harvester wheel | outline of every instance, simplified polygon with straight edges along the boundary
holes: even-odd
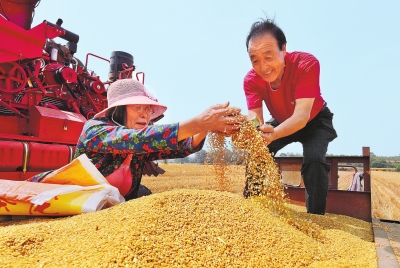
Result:
[[[0,66],[0,91],[10,93],[16,93],[20,91],[26,86],[27,80],[27,76],[23,68],[18,64],[14,62],[8,62],[6,63],[1,63]]]

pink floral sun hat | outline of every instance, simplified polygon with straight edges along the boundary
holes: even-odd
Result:
[[[135,79],[121,79],[114,82],[108,87],[107,94],[108,107],[94,116],[94,118],[105,117],[107,110],[113,107],[124,105],[151,105],[154,112],[151,116],[151,119],[154,119],[162,115],[167,109],[167,107],[159,103],[157,99],[155,98],[147,91],[142,83]]]

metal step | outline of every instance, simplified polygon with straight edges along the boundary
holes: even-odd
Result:
[[[395,254],[395,251],[400,253],[400,221],[389,220],[379,219],[374,218],[372,221],[373,226],[374,236],[378,261],[378,268],[399,268],[400,266]]]

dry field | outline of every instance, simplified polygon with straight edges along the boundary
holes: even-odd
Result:
[[[398,172],[372,171],[372,217],[386,219],[400,220],[400,173]]]
[[[375,218],[395,220],[400,220],[400,172],[384,171],[371,171],[372,189],[371,193],[372,205],[372,217]],[[339,181],[338,186],[340,190],[345,190],[350,185],[352,177],[353,172],[347,171],[339,171]]]
[[[188,189],[211,190],[220,190],[219,183],[215,177],[213,167],[209,165],[185,164],[165,164],[161,163],[158,165],[166,171],[165,174],[154,177],[144,176],[142,180],[143,184],[150,188],[153,193],[157,193],[177,189]],[[235,193],[242,193],[244,184],[244,166],[230,166],[227,173],[229,182],[229,186],[227,191]]]
[[[166,173],[157,177],[144,177],[142,183],[151,189],[153,193],[157,193],[175,189],[180,189],[184,188],[189,189],[221,190],[214,174],[212,166],[191,164],[166,164],[160,163],[160,167],[166,170]],[[396,172],[372,171],[372,217],[376,218],[396,220],[400,220],[400,185],[400,173]],[[234,193],[242,194],[244,181],[244,166],[229,166],[228,177],[230,181],[228,191]],[[353,171],[339,171],[339,181],[338,183],[339,189],[344,190],[350,185]]]

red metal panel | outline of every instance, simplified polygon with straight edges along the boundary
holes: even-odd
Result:
[[[19,128],[20,122],[20,120],[18,116],[0,116],[0,120],[1,124],[0,134],[20,134]]]
[[[32,20],[32,15],[36,6],[36,5],[39,0],[16,0],[10,1],[1,1],[1,6],[2,10],[0,12],[2,15],[14,23],[25,29],[30,29]]]
[[[329,190],[328,195],[326,211],[329,213],[331,213],[350,216],[356,218],[366,221],[370,222],[372,221],[371,210],[371,193],[369,192],[342,191],[342,190]]]
[[[35,175],[41,173],[40,171],[32,172],[21,172],[23,171],[17,172],[4,172],[0,171],[0,179],[12,180],[17,181],[22,181],[26,180]]]
[[[21,135],[5,134],[0,133],[0,139],[15,140],[25,141],[44,142],[50,142],[50,143],[54,142],[54,139],[38,138],[39,137]],[[77,141],[78,140],[60,140],[59,143],[65,144],[76,145]]]
[[[366,221],[371,222],[372,219],[371,214],[371,192],[340,191],[342,190],[329,190],[328,193],[326,212],[329,213],[344,215],[360,219]],[[290,199],[290,203],[302,206],[306,206],[305,201],[305,188],[288,187],[285,191],[288,195]]]
[[[301,187],[288,187],[285,189],[285,193],[288,195],[290,202],[290,203],[301,206],[306,206],[305,199],[305,188]]]
[[[86,121],[85,117],[80,114],[53,109],[44,107],[34,106],[30,110],[30,131],[33,135],[47,140],[51,140],[55,142],[66,143],[71,142],[75,145],[82,131],[83,126]]]
[[[69,146],[65,145],[53,144],[45,144],[39,143],[29,142],[29,147],[28,160],[27,171],[46,171],[50,170],[57,169],[69,163],[70,155],[70,150]]]
[[[11,171],[22,170],[23,163],[23,159],[24,151],[22,142],[10,141],[4,141],[0,140],[0,171]]]
[[[64,31],[56,27],[49,26],[44,22],[29,30],[26,30],[0,16],[0,41],[0,63],[5,62],[17,61],[21,59],[41,57],[44,46],[47,38],[54,38],[63,35]],[[6,43],[2,40],[7,40]]]

